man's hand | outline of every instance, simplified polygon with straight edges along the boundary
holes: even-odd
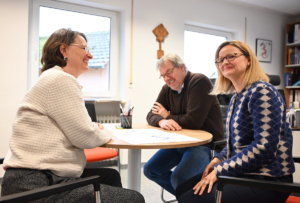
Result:
[[[182,129],[181,126],[178,125],[178,123],[171,119],[168,120],[164,119],[160,121],[159,122],[159,126],[164,129],[167,130],[178,131]]]
[[[164,107],[164,106],[157,102],[156,101],[152,108],[152,113],[161,115],[162,117],[167,118],[168,114],[169,116],[170,114]]]

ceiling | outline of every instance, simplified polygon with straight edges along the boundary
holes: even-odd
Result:
[[[253,5],[270,9],[274,10],[291,15],[299,16],[300,14],[300,0],[226,0],[234,3],[238,3],[249,4]]]

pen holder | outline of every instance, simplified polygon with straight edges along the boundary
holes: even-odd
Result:
[[[130,128],[128,129],[132,128],[132,116],[130,115],[128,116],[121,114],[120,119],[121,117],[120,121],[121,119],[121,127],[126,128]]]

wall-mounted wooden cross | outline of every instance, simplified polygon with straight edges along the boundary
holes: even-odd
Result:
[[[159,50],[157,52],[157,58],[159,59],[164,55],[164,51],[162,50],[161,49],[161,42],[163,42],[165,37],[169,34],[165,27],[164,28],[163,24],[161,24],[157,26],[153,31],[153,32],[156,36],[157,37],[156,40],[159,41]]]

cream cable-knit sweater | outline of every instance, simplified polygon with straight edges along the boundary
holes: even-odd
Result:
[[[34,86],[28,91],[23,99],[14,119],[12,135],[9,142],[9,150],[4,161],[4,170],[11,167],[18,168],[26,168],[42,170],[51,170],[55,175],[66,177],[80,177],[86,164],[86,158],[83,149],[92,148],[103,145],[109,141],[113,135],[112,131],[108,129],[100,130],[96,123],[92,122],[85,107],[80,85],[74,76],[64,72],[61,67],[56,66],[44,72]]]

